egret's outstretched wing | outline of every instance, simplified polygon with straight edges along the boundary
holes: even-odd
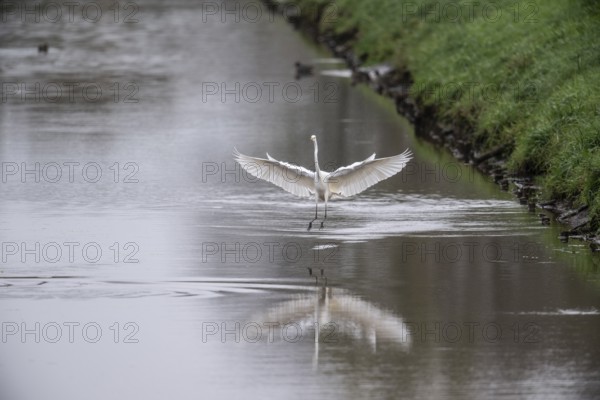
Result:
[[[340,168],[328,175],[327,180],[331,192],[340,196],[347,197],[360,193],[375,184],[394,175],[402,170],[413,156],[408,148],[406,151],[401,154],[387,158],[375,159],[375,154],[363,161],[355,163],[349,166]]]
[[[274,184],[295,195],[302,197],[310,197],[314,192],[314,172],[302,167],[276,160],[267,153],[267,159],[257,158],[244,155],[234,148],[233,154],[235,161],[239,163],[241,167],[251,175]]]

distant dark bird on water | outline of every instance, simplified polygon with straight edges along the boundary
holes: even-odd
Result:
[[[267,152],[267,159],[258,158],[245,155],[234,149],[234,160],[251,175],[274,184],[299,197],[315,197],[315,218],[309,223],[308,230],[312,228],[312,223],[318,219],[318,200],[325,201],[325,214],[320,226],[322,229],[327,216],[327,206],[329,199],[337,197],[349,197],[360,193],[379,182],[400,172],[412,158],[412,152],[408,149],[400,154],[390,157],[375,159],[375,154],[364,160],[338,169],[332,172],[321,171],[318,162],[318,148],[316,135],[312,135],[310,139],[314,144],[314,158],[315,172],[303,167],[274,159]]]
[[[313,65],[303,64],[297,60],[294,64],[296,70],[295,75],[295,79],[297,80],[305,76],[309,76],[313,74]]]
[[[47,53],[49,47],[47,43],[43,43],[43,44],[38,45],[38,53]]]

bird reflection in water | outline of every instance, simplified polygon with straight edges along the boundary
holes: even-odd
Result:
[[[269,309],[259,317],[260,320],[271,323],[276,322],[280,327],[292,324],[299,326],[302,332],[314,331],[315,352],[313,361],[316,367],[318,363],[320,346],[326,348],[328,344],[334,345],[340,341],[366,343],[374,354],[377,350],[378,342],[390,343],[407,352],[411,344],[410,331],[402,318],[371,303],[344,289],[329,286],[324,269],[308,268],[309,276],[315,279],[315,286],[313,292],[296,295],[294,299],[282,302]]]

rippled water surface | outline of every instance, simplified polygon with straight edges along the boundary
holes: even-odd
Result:
[[[361,86],[351,86],[345,69],[256,2],[226,2],[235,14],[221,14],[225,3],[172,2],[140,1],[114,18],[114,4],[97,2],[104,12],[98,23],[88,22],[77,13],[71,23],[66,14],[56,23],[26,20],[9,13],[0,27],[0,77],[3,93],[0,109],[0,160],[3,164],[0,197],[0,235],[2,246],[0,273],[0,392],[5,399],[76,398],[356,398],[590,398],[600,397],[600,296],[596,272],[598,260],[582,242],[559,243],[559,228],[540,225],[539,219],[483,176],[415,137],[409,124],[396,115],[391,106]],[[272,157],[312,167],[311,133],[318,135],[321,166],[328,170],[366,158],[374,152],[383,157],[411,149],[416,156],[402,173],[353,198],[332,202],[324,229],[306,230],[315,204],[245,175],[232,160],[233,147],[251,156]],[[314,63],[319,73],[296,82],[292,63],[297,60]],[[261,7],[261,17],[250,22],[250,7]],[[47,41],[49,54],[38,54],[37,45]]]

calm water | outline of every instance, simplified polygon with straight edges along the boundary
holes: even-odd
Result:
[[[544,398],[597,398],[600,394],[600,296],[596,271],[599,260],[582,243],[558,243],[559,227],[548,227],[485,178],[413,136],[410,126],[395,114],[389,104],[331,71],[298,81],[293,80],[293,61],[313,61],[320,71],[344,68],[306,42],[281,19],[272,17],[259,3],[246,1],[221,3],[152,1],[115,6],[110,1],[75,7],[72,22],[66,5],[59,19],[53,9],[39,7],[39,23],[11,8],[0,26],[0,159],[2,166],[0,217],[2,260],[0,267],[0,392],[5,399],[64,398],[272,398]],[[312,163],[311,133],[319,137],[321,165],[331,169],[376,154],[389,157],[410,147],[416,156],[404,172],[355,198],[332,203],[325,229],[306,232],[315,205],[244,175],[231,159],[232,148],[253,156],[269,155],[309,167]],[[49,54],[37,54],[38,44],[49,43]]]

